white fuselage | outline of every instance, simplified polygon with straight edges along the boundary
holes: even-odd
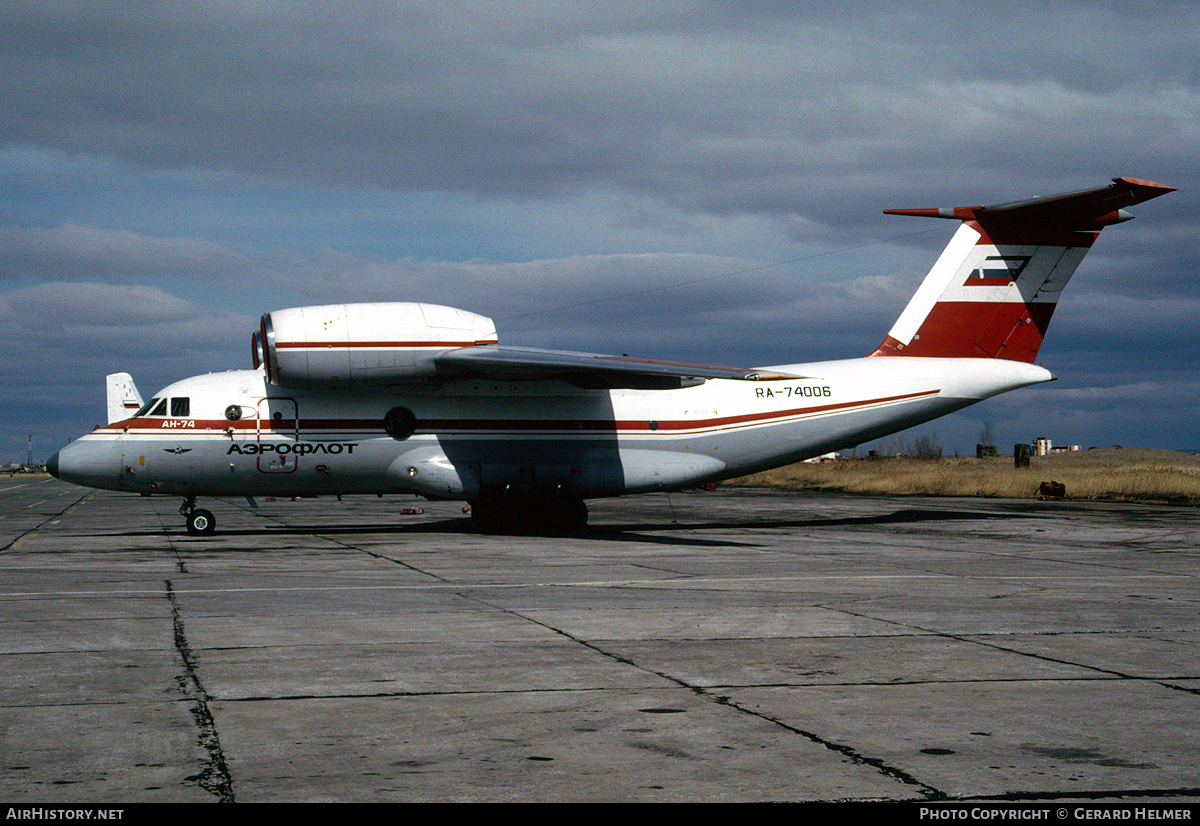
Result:
[[[775,467],[862,443],[927,421],[1003,392],[1053,379],[1048,371],[1032,364],[994,359],[885,357],[778,366],[766,369],[808,377],[767,381],[711,379],[697,386],[674,390],[583,390],[561,381],[515,382],[463,380],[352,390],[294,390],[269,385],[262,370],[233,371],[189,378],[166,387],[155,398],[188,399],[188,415],[146,415],[101,427],[64,448],[57,457],[57,475],[66,480],[98,488],[186,496],[416,493],[431,498],[471,500],[492,495],[558,493],[581,499],[687,487]],[[389,436],[384,418],[399,407],[412,413],[413,430]]]

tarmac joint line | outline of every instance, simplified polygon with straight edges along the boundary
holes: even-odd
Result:
[[[520,613],[469,595],[462,592],[463,598],[482,603],[495,609],[535,624],[614,661],[646,672],[690,691],[697,696],[716,704],[756,718],[803,737],[815,744],[841,755],[855,764],[870,766],[885,776],[900,783],[920,790],[917,799],[933,801],[950,800],[946,794],[932,787],[899,768],[889,765],[881,759],[869,757],[848,746],[827,740],[814,733],[793,726],[770,716],[738,704],[727,696],[716,694],[700,686],[693,685],[677,677],[650,669],[630,659],[608,651],[593,643],[576,637],[561,629]]]

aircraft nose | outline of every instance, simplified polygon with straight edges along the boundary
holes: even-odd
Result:
[[[119,459],[114,457],[111,443],[89,439],[85,437],[64,446],[47,461],[47,471],[56,478],[82,486],[109,489],[120,489]]]

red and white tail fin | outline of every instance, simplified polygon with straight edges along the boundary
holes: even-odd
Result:
[[[872,356],[975,357],[1034,362],[1061,292],[1103,227],[1133,218],[1123,208],[1167,193],[1174,189],[1151,181],[1116,177],[1108,187],[989,207],[884,210],[889,214],[958,219],[963,222],[888,335]]]

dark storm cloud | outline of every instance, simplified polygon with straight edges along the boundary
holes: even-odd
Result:
[[[1193,53],[1200,16],[1194,4],[959,4],[947,9],[897,3],[821,7],[813,4],[660,3],[497,4],[275,3],[121,4],[16,2],[1,11],[0,67],[7,77],[0,100],[0,135],[7,141],[93,153],[166,166],[222,168],[337,186],[442,189],[531,195],[616,186],[708,211],[816,215],[821,223],[860,225],[862,203],[885,204],[915,188],[950,200],[1092,185],[1097,162],[1119,160],[1115,173],[1178,179],[1189,171],[1199,110]]]
[[[249,352],[244,343],[253,322],[250,317],[203,308],[156,287],[78,282],[46,282],[29,287],[0,293],[0,348],[5,354],[6,376],[17,391],[6,403],[11,406],[20,403],[22,417],[45,405],[56,410],[77,405],[89,408],[88,417],[102,409],[103,375],[133,367],[150,390],[188,373],[204,372],[215,365],[232,366],[241,351]]]
[[[66,224],[52,228],[27,228],[16,226],[0,226],[0,278],[42,277],[49,278],[103,278],[120,281],[146,274],[211,278],[247,270],[247,255],[206,240],[195,238],[156,238],[128,231]]]
[[[154,286],[165,275],[211,285],[253,283],[261,290],[290,292],[295,303],[320,304],[347,301],[426,301],[460,306],[493,317],[507,341],[543,346],[642,349],[679,358],[690,349],[713,350],[740,331],[761,326],[763,315],[779,315],[784,325],[818,326],[822,318],[863,317],[901,303],[911,285],[907,279],[872,276],[831,284],[798,276],[794,268],[765,266],[736,258],[691,254],[632,254],[576,256],[527,262],[395,260],[380,256],[320,250],[308,255],[231,248],[193,238],[163,238],[73,225],[49,229],[0,228],[1,273],[18,282],[56,274],[53,282],[0,294],[14,319],[43,317],[111,330],[114,341],[122,341],[148,311],[159,321],[170,305],[179,310],[176,319],[203,310]],[[787,340],[760,341],[738,350],[739,358],[761,361],[785,357]],[[68,341],[79,329],[58,333]],[[111,284],[87,282],[83,279],[99,277]],[[879,319],[879,337],[887,329]]]

